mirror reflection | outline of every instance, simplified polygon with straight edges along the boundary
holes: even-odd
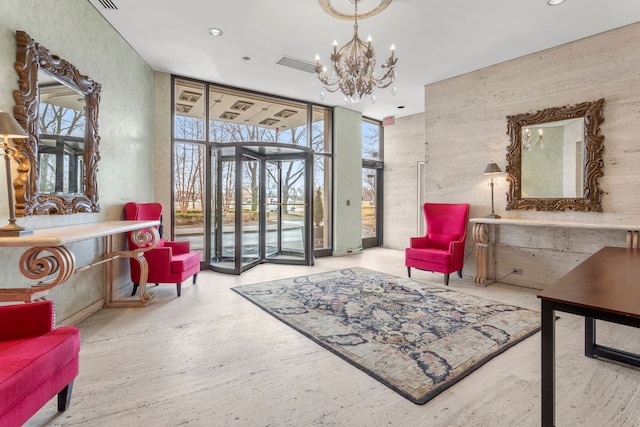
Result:
[[[553,122],[532,126],[526,126],[522,128],[522,163],[521,178],[522,182],[521,197],[528,198],[568,198],[583,197],[584,131],[584,118],[575,119]]]
[[[544,211],[560,211],[568,209],[579,211],[589,211],[602,212],[602,191],[599,187],[598,180],[603,174],[603,166],[604,136],[600,134],[600,126],[604,119],[603,111],[604,99],[591,102],[585,102],[571,106],[554,107],[529,113],[507,116],[507,133],[512,141],[507,149],[507,179],[509,183],[506,209],[532,209]]]
[[[80,193],[84,192],[83,181],[84,176],[85,120],[85,106],[84,95],[76,90],[60,82],[45,72],[40,71],[38,76],[39,100],[39,129],[38,152],[39,174],[39,189],[42,194],[49,194]]]

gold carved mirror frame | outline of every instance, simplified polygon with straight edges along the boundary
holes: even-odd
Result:
[[[16,151],[14,158],[18,163],[18,175],[14,181],[16,204],[16,215],[21,216],[49,214],[69,214],[81,212],[99,212],[97,181],[96,177],[100,158],[99,151],[100,137],[98,133],[98,113],[101,85],[90,78],[81,74],[73,64],[53,54],[41,44],[34,41],[26,32],[16,31],[17,50],[15,68],[19,77],[19,90],[14,91],[14,116],[27,133],[28,139],[15,139]],[[39,99],[38,76],[40,70],[84,95],[85,111],[83,191],[76,193],[40,193],[39,188],[39,166],[38,162],[39,132],[38,126],[39,118]]]
[[[565,210],[602,212],[602,197],[603,193],[598,184],[598,180],[603,174],[603,164],[604,136],[600,134],[600,126],[604,120],[603,111],[604,99],[591,102],[586,102],[571,106],[549,108],[532,113],[507,116],[507,133],[510,137],[510,144],[507,149],[507,165],[506,170],[509,183],[509,191],[507,195],[506,210],[523,209],[533,209],[543,211],[561,211]],[[583,197],[565,198],[521,198],[522,178],[522,137],[524,128],[550,122],[562,121],[577,118],[584,119]]]

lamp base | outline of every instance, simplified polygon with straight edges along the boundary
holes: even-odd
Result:
[[[502,217],[496,214],[488,214],[490,215],[486,215],[485,218],[495,219],[499,219]]]
[[[13,223],[12,223],[0,228],[0,237],[17,237],[31,235],[33,234],[33,230],[27,229]]]

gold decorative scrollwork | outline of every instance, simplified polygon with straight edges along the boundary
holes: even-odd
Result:
[[[139,299],[134,304],[130,301],[113,301],[112,289],[107,289],[105,300],[105,307],[122,307],[136,305],[144,306],[155,298],[155,293],[147,293],[146,288],[148,273],[148,263],[144,256],[145,252],[156,247],[160,239],[157,228],[144,228],[131,232],[129,237],[133,243],[140,248],[134,250],[118,252],[117,256],[134,260],[138,263],[140,268],[139,289]],[[112,251],[112,241],[108,242],[108,251]],[[111,274],[110,269],[107,274]],[[111,282],[112,277],[108,278]]]
[[[20,270],[27,279],[38,280],[54,275],[56,276],[45,281],[38,282],[37,287],[41,290],[49,289],[69,279],[75,270],[75,258],[72,252],[63,245],[58,247],[34,247],[29,249],[21,256],[20,263]],[[42,255],[42,253],[48,253],[51,255]]]
[[[510,137],[511,142],[507,150],[507,178],[510,187],[507,196],[506,210],[521,209],[533,209],[541,211],[561,211],[565,210],[602,212],[602,201],[603,191],[599,188],[598,179],[603,176],[603,166],[604,137],[600,132],[600,126],[604,121],[603,107],[604,99],[591,102],[586,102],[571,106],[549,108],[532,113],[507,116],[507,133]],[[573,198],[523,198],[521,189],[522,185],[522,129],[528,126],[571,119],[584,118],[584,136],[585,140],[583,169],[584,175],[582,194]]]
[[[155,298],[155,293],[147,293],[146,289],[146,285],[148,274],[148,264],[146,259],[144,258],[143,253],[139,252],[136,257],[133,258],[139,263],[140,269],[140,281],[139,296],[139,300],[145,305]]]
[[[147,251],[156,247],[159,241],[159,235],[157,229],[152,228],[150,229],[142,229],[132,232],[130,237],[133,243],[144,251]]]

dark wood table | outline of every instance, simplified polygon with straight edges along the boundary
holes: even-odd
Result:
[[[604,247],[561,278],[538,294],[542,307],[542,341],[541,346],[542,360],[541,371],[542,393],[542,427],[554,426],[555,420],[555,310],[585,316],[585,355],[589,357],[606,358],[640,367],[640,357],[635,354],[596,344],[595,319],[603,320],[636,327],[640,327],[640,249],[611,247]]]

